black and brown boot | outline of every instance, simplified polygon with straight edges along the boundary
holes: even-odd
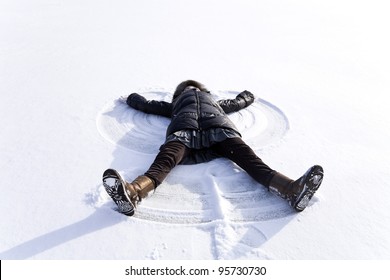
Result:
[[[155,185],[154,181],[150,178],[144,175],[140,176],[138,176],[134,181],[130,183],[128,182],[125,183],[125,191],[127,195],[130,200],[134,205],[136,207],[138,203],[139,203],[147,196],[149,192],[155,189]]]
[[[115,169],[107,169],[103,174],[103,184],[106,190],[110,197],[111,197],[118,207],[119,212],[125,215],[130,216],[134,215],[134,210],[140,201],[147,196],[148,192],[152,191],[155,187],[154,181],[145,175],[139,176],[131,183],[126,182]]]
[[[287,200],[292,207],[297,211],[303,211],[308,205],[315,192],[318,190],[323,179],[324,173],[323,169],[320,165],[315,165],[308,170],[304,175],[295,181],[291,179],[280,173],[276,173],[272,179],[269,186],[269,190],[280,197]]]

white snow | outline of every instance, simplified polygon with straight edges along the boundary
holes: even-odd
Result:
[[[390,49],[388,8],[385,1],[331,1],[180,0],[119,0],[115,1],[97,0],[0,0],[0,118],[2,122],[0,144],[1,196],[0,259],[151,259],[155,260],[212,259],[321,259],[390,259],[390,154],[389,81]],[[292,212],[286,202],[272,195],[231,162],[221,158],[205,164],[177,167],[160,187],[141,204],[135,216],[131,218],[119,214],[102,186],[101,177],[105,168],[116,168],[128,181],[147,170],[162,143],[169,120],[135,111],[119,101],[120,96],[135,92],[157,100],[169,100],[176,85],[186,79],[196,79],[205,84],[217,98],[230,98],[245,89],[255,93],[256,103],[231,117],[242,132],[244,138],[271,167],[293,178],[298,178],[313,164],[321,164],[326,172],[323,184],[306,210],[299,214]]]

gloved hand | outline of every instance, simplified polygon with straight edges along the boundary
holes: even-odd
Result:
[[[241,98],[245,100],[246,106],[248,106],[253,103],[255,98],[254,99],[254,95],[250,92],[246,90],[245,90],[236,96],[238,97],[236,98]]]
[[[131,107],[140,110],[144,110],[145,105],[147,102],[146,98],[136,93],[133,93],[129,95],[126,101],[126,103]]]

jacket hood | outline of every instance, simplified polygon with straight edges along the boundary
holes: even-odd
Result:
[[[173,96],[173,99],[171,100],[175,100],[180,94],[184,92],[184,90],[188,87],[194,87],[198,89],[203,92],[209,92],[207,88],[201,83],[197,81],[193,80],[187,80],[182,82],[177,86]]]

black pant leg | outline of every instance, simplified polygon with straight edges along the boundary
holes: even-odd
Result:
[[[189,149],[185,145],[178,141],[173,141],[165,144],[161,147],[159,152],[154,161],[149,168],[144,174],[149,177],[155,181],[156,187],[162,183],[172,169],[181,162],[184,157],[188,155]]]
[[[239,166],[248,173],[251,177],[264,186],[268,188],[270,182],[276,171],[272,169],[259,158],[255,153],[241,138],[237,137],[238,138],[229,138],[223,141],[216,144],[212,147],[218,154],[231,160]]]

